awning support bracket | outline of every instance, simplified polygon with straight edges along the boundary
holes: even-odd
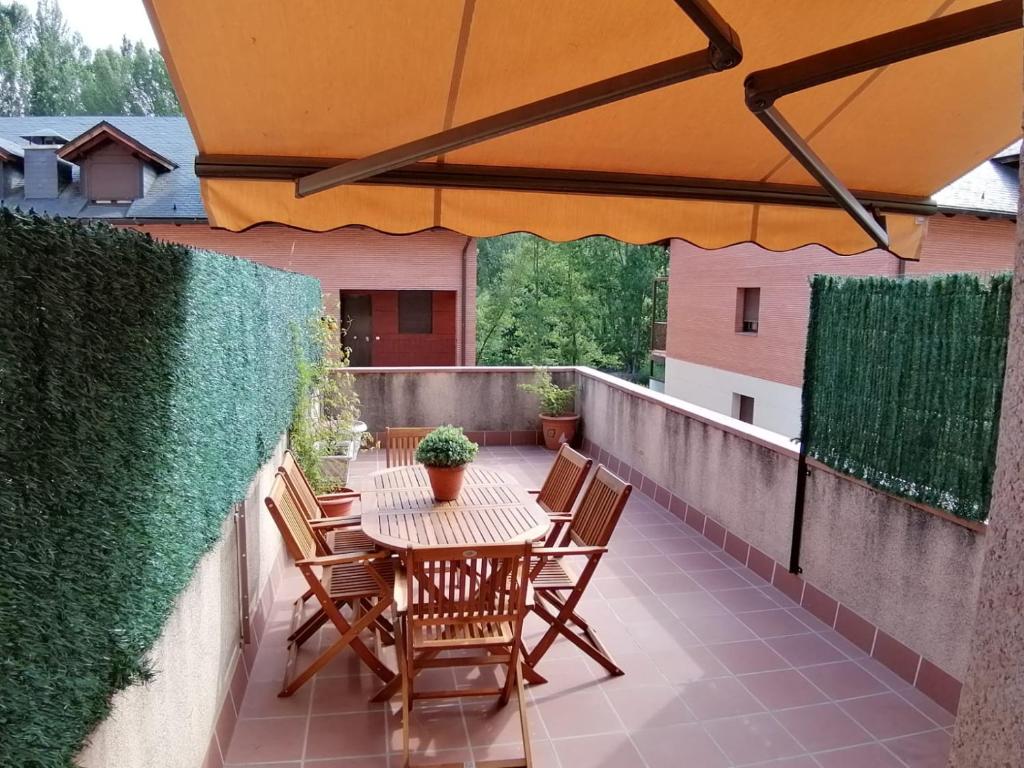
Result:
[[[1000,0],[995,2],[888,32],[754,73],[745,78],[746,105],[787,150],[880,247],[888,248],[888,237],[883,220],[872,214],[823,162],[774,105],[781,97],[826,83],[923,55],[1018,29],[1024,24],[1019,0]]]
[[[300,198],[345,184],[357,182],[471,145],[634,96],[735,67],[742,61],[742,51],[737,34],[717,13],[707,0],[674,0],[708,38],[708,49],[686,54],[517,107],[385,150],[363,158],[347,161],[339,165],[311,173],[296,180],[296,196]]]

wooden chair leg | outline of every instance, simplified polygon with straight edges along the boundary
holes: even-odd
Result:
[[[389,681],[371,698],[371,702],[378,703],[387,701],[399,691],[402,684],[402,679],[403,675],[401,674]],[[433,650],[421,652],[416,658],[417,664],[423,661],[434,658],[438,655],[439,651]],[[403,653],[402,648],[396,637],[397,653]],[[415,670],[413,674],[417,673],[420,670]]]
[[[381,600],[371,611],[361,616],[357,621],[350,625],[344,619],[334,604],[329,601],[322,606],[341,633],[341,637],[322,653],[300,674],[285,684],[278,696],[285,697],[290,696],[322,668],[339,652],[346,647],[351,647],[370,668],[387,683],[395,678],[395,674],[376,656],[367,647],[357,635],[372,623],[375,617],[389,605],[390,601]]]
[[[532,768],[532,752],[529,731],[529,723],[526,705],[526,699],[523,681],[523,676],[524,660],[520,659],[516,667],[515,672],[519,710],[525,762],[524,761],[525,768]]]
[[[537,589],[533,610],[541,618],[549,623],[549,627],[536,646],[527,656],[527,663],[533,666],[537,665],[559,634],[563,635],[589,656],[600,664],[611,674],[616,676],[623,675],[624,671],[617,665],[597,639],[596,635],[588,624],[582,637],[568,627],[568,623],[575,614],[574,609],[582,593],[577,591],[573,592],[569,599],[561,603],[557,617],[545,607],[544,602],[550,600],[550,596]]]

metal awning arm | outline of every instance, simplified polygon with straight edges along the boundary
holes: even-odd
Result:
[[[708,48],[615,76],[477,120],[358,159],[306,175],[296,181],[296,197],[303,197],[344,184],[359,181],[474,144],[627,98],[734,67],[740,63],[742,54],[737,34],[714,10],[707,0],[674,0],[677,4],[709,38]]]
[[[774,106],[777,99],[789,94],[916,57],[1021,28],[1024,23],[1020,0],[1001,0],[882,34],[751,74],[745,79],[746,105],[776,137],[797,161],[805,168],[881,247],[888,248],[888,236],[881,222],[867,210],[813,151],[807,143]]]

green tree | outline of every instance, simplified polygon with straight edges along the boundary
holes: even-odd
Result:
[[[24,112],[26,96],[25,73],[25,53],[32,30],[32,19],[26,7],[18,3],[0,4],[0,115],[6,116],[19,115]]]
[[[28,113],[35,115],[57,115],[76,114],[81,111],[81,92],[82,70],[88,55],[88,50],[83,44],[80,36],[69,29],[58,4],[53,0],[40,0],[33,23],[32,38],[27,48],[26,55],[28,78]]]
[[[160,52],[124,38],[119,48],[110,47],[90,52],[77,33],[69,29],[56,0],[41,0],[34,16],[20,3],[0,4],[0,115],[60,115],[83,114],[121,115],[178,115],[180,108]]]
[[[648,357],[648,341],[652,308],[650,294],[652,281],[667,270],[667,253],[663,247],[631,245],[598,237],[567,243],[553,243],[530,235],[518,234],[483,240],[478,244],[478,359],[481,364],[585,364],[619,372],[630,378],[642,378]]]

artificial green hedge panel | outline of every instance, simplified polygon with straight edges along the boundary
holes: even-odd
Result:
[[[918,279],[852,278],[820,275],[813,277],[803,396],[803,429],[808,455],[883,490],[921,502],[974,521],[987,518],[995,456],[1007,341],[1011,280],[1009,274],[986,278],[965,273]]]
[[[0,211],[0,536],[0,766],[66,767],[94,726],[107,714],[112,693],[149,676],[145,657],[201,556],[216,542],[226,517],[289,424],[294,398],[295,373],[291,327],[305,328],[321,304],[318,281],[233,258],[156,241],[137,232]]]

